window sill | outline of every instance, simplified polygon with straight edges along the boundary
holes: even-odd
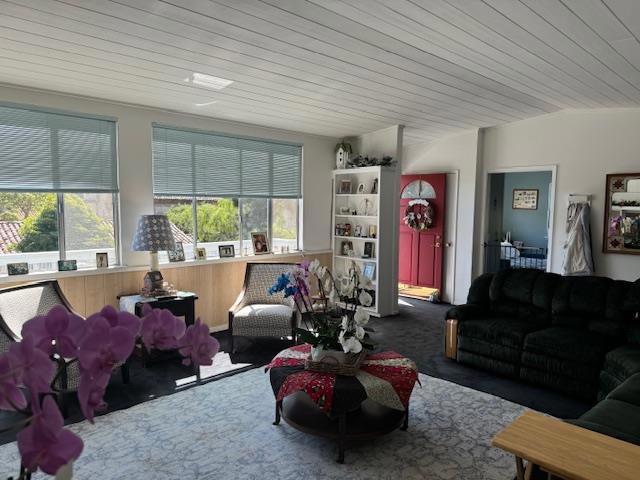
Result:
[[[58,271],[31,273],[24,275],[16,275],[12,276],[4,275],[0,276],[0,285],[35,281],[53,279],[110,274],[124,272],[148,271],[149,267],[146,265],[138,266],[113,266],[106,268],[81,269],[72,271]],[[225,263],[253,261],[271,261],[281,259],[299,258],[303,255],[309,256],[314,255],[331,253],[331,250],[321,250],[317,251],[299,251],[287,253],[277,253],[228,258],[215,258],[204,260],[187,260],[182,262],[160,263],[160,270],[184,267],[189,267]]]

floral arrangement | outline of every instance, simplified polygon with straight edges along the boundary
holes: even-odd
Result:
[[[282,292],[285,298],[292,297],[307,329],[298,328],[296,332],[300,339],[317,349],[334,350],[357,354],[364,349],[370,349],[374,347],[369,338],[370,329],[366,326],[369,320],[369,314],[362,308],[372,305],[373,299],[368,291],[372,286],[370,280],[363,277],[359,267],[354,262],[346,275],[340,275],[335,279],[329,270],[316,259],[311,262],[305,261],[280,275],[273,286],[267,290],[269,294]],[[309,281],[312,275],[316,278],[322,306],[320,311],[314,309]],[[338,301],[344,306],[338,307]]]
[[[83,449],[82,439],[64,427],[63,417],[55,400],[54,387],[58,378],[72,362],[77,362],[80,373],[78,399],[83,414],[92,424],[96,412],[106,409],[104,396],[113,368],[131,356],[138,334],[147,349],[177,349],[184,358],[183,363],[187,365],[210,365],[219,348],[217,340],[210,336],[208,327],[198,319],[195,324],[185,328],[185,323],[166,310],[153,309],[147,305],[142,319],[108,306],[84,320],[61,306],[54,306],[48,314],[34,317],[23,325],[21,341],[12,344],[7,352],[0,356],[0,409],[19,412],[25,415],[24,427],[17,435],[18,448],[21,456],[21,466],[18,480],[30,479],[32,473],[40,470],[47,474],[54,475],[64,470],[70,471],[72,464],[80,455]]]

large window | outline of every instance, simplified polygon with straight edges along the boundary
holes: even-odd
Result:
[[[76,260],[78,268],[95,267],[97,252],[108,252],[111,264],[117,264],[117,170],[114,120],[90,118],[63,113],[0,105],[0,231],[0,273],[7,273],[7,264],[27,262],[31,272],[52,271],[58,268],[57,261],[61,259]]]
[[[186,258],[192,258],[196,247],[205,247],[208,258],[217,258],[219,245],[233,245],[237,256],[253,254],[251,232],[267,232],[274,253],[293,251],[299,249],[299,203],[301,195],[301,146],[194,131],[189,131],[154,125],[153,138],[153,163],[155,211],[167,215],[176,233],[182,238]]]

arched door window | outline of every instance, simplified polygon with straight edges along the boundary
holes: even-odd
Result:
[[[409,199],[424,198],[422,199],[436,198],[436,194],[435,190],[431,184],[426,181],[422,180],[414,180],[407,185],[403,190],[401,196],[402,199]]]

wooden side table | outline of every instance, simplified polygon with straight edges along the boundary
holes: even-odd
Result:
[[[527,411],[495,436],[491,444],[515,455],[517,476],[517,480],[530,480],[534,465],[538,466],[552,478],[560,478],[568,480],[638,480],[640,473],[640,446],[635,445],[537,413]],[[523,461],[527,461],[526,468]]]

